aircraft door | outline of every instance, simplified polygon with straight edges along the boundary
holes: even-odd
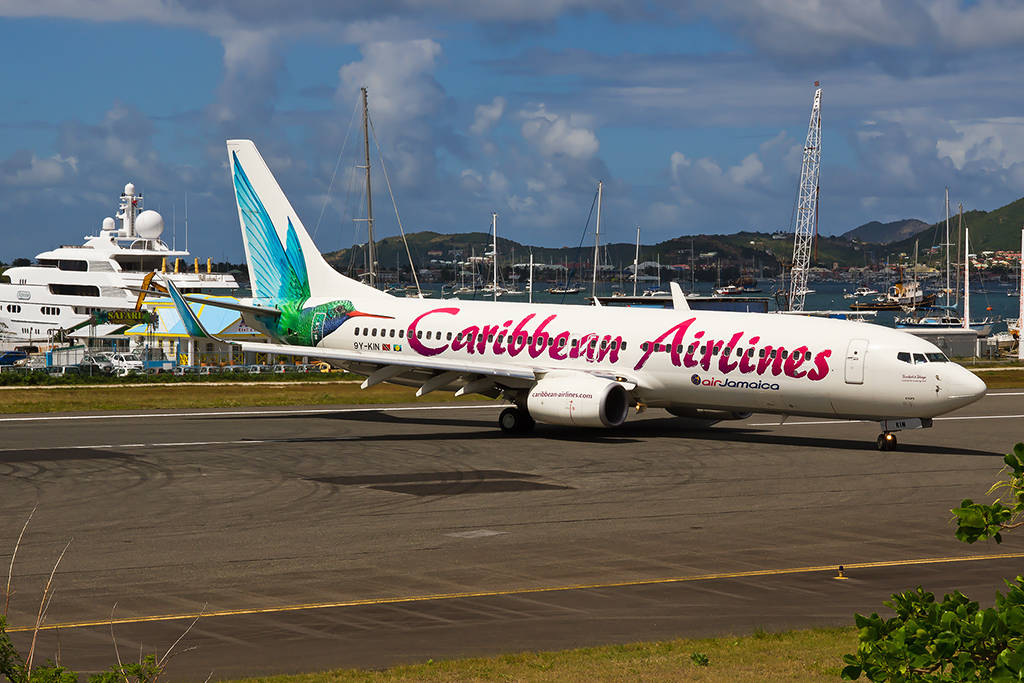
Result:
[[[845,381],[849,384],[863,384],[864,378],[864,367],[868,346],[868,340],[864,339],[854,339],[849,342],[845,363]]]

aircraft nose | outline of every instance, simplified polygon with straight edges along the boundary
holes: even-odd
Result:
[[[965,405],[980,399],[984,396],[987,390],[986,384],[978,376],[963,368],[960,368],[954,379],[950,397],[952,399],[963,401]]]

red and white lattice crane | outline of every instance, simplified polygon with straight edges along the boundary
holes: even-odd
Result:
[[[817,81],[804,150],[795,220],[795,232],[789,300],[789,311],[803,311],[806,293],[812,246],[817,232],[819,183],[821,155],[821,122],[820,109],[822,89]]]

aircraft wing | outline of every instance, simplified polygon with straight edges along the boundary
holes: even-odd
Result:
[[[260,352],[288,355],[298,355],[364,365],[389,366],[466,374],[476,374],[492,376],[535,380],[538,374],[537,370],[512,365],[492,364],[484,362],[466,362],[417,356],[406,356],[400,353],[388,352],[360,352],[331,348],[257,342],[231,341],[245,351]]]
[[[326,360],[332,360],[353,368],[360,374],[365,374],[367,378],[362,385],[363,389],[404,375],[403,379],[421,383],[417,397],[461,380],[464,384],[456,394],[483,393],[500,385],[527,387],[542,378],[547,372],[558,369],[542,366],[530,367],[489,362],[485,360],[462,360],[429,358],[420,356],[408,356],[393,352],[361,352],[330,348],[242,341],[231,341],[244,351],[304,356]],[[582,373],[621,382],[628,392],[637,387],[636,379],[596,368],[592,371],[577,370]]]

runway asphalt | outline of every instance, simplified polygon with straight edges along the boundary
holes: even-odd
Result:
[[[953,538],[949,509],[966,497],[982,499],[1001,468],[1001,456],[1024,436],[1024,392],[1007,389],[935,422],[934,429],[900,433],[901,451],[882,453],[873,448],[878,425],[757,415],[702,431],[685,431],[663,411],[650,411],[609,432],[542,426],[530,437],[506,438],[496,429],[497,408],[440,406],[172,411],[106,415],[0,417],[0,566],[6,567],[25,516],[39,504],[17,556],[9,622],[17,629],[33,624],[40,594],[60,549],[72,542],[56,574],[52,604],[40,650],[85,673],[114,663],[110,617],[122,652],[164,651],[188,625],[188,616],[203,613],[171,665],[170,680],[192,680],[355,666],[369,667],[478,654],[852,623],[852,613],[880,611],[889,593],[921,585],[938,593],[957,588],[986,603],[1024,566],[1024,534],[1008,535],[1005,544],[963,545]],[[834,579],[839,564],[846,565],[848,580]]]

